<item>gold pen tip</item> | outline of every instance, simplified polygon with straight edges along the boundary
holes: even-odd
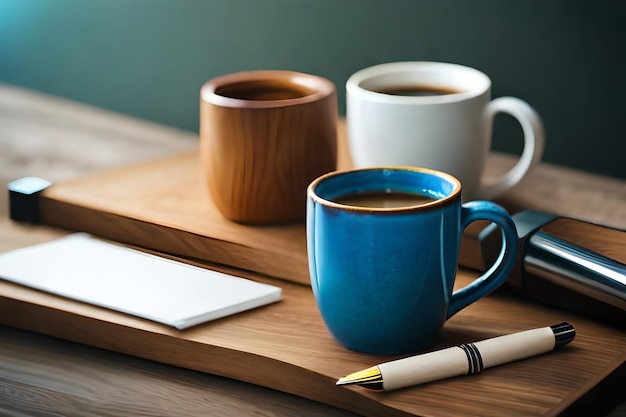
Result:
[[[375,366],[370,368],[353,373],[341,378],[336,382],[336,386],[349,385],[358,385],[374,389],[382,389],[382,376],[378,368]]]

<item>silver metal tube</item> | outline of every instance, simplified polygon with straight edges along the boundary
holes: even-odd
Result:
[[[524,257],[524,267],[525,271],[549,281],[626,311],[626,266],[622,263],[586,249],[541,231],[528,238],[526,253]]]

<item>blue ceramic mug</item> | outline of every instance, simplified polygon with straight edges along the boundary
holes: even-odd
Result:
[[[487,201],[461,202],[461,183],[451,175],[430,169],[403,167],[384,167],[331,172],[316,179],[308,187],[307,212],[307,246],[312,289],[325,324],[334,338],[347,348],[363,352],[381,354],[400,354],[414,352],[433,344],[446,320],[459,311],[499,287],[512,269],[517,248],[517,231],[509,214],[497,204]],[[462,232],[472,221],[487,220],[499,226],[503,235],[501,252],[494,265],[469,285],[453,293]]]

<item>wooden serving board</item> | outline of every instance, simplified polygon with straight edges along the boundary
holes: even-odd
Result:
[[[576,327],[577,337],[570,345],[556,352],[486,370],[478,375],[461,377],[387,393],[380,393],[357,387],[335,387],[338,377],[392,358],[352,352],[338,345],[326,330],[317,309],[310,287],[249,273],[240,275],[283,287],[283,300],[278,303],[204,324],[182,331],[152,322],[0,281],[0,323],[69,340],[169,364],[245,381],[286,392],[368,416],[555,416],[567,410],[584,408],[589,398],[584,396],[607,378],[624,380],[626,372],[626,333],[501,295],[490,296],[475,303],[447,322],[434,348],[440,348],[569,320]],[[461,271],[458,285],[465,285],[472,277],[471,273]],[[232,273],[238,272],[221,267],[212,268]]]
[[[341,376],[392,358],[362,354],[346,350],[335,342],[325,329],[309,286],[304,224],[264,227],[243,226],[224,220],[211,202],[202,177],[197,153],[190,153],[140,165],[108,171],[78,180],[51,185],[39,198],[41,223],[73,230],[84,231],[172,256],[184,257],[186,261],[283,287],[282,302],[181,331],[151,322],[0,281],[0,323],[165,363],[224,376],[280,390],[368,416],[500,415],[515,416],[557,415],[565,410],[585,403],[587,393],[606,379],[623,378],[626,371],[626,333],[562,312],[533,305],[501,293],[482,299],[448,321],[434,349],[570,320],[579,334],[573,344],[558,352],[489,370],[478,376],[457,378],[389,393],[377,393],[356,387],[344,388],[335,387],[335,381]],[[463,270],[459,272],[458,285],[466,285],[475,273]]]
[[[117,241],[173,255],[227,265],[301,283],[308,283],[308,273],[304,224],[258,227],[237,224],[224,218],[213,203],[202,175],[198,153],[189,153],[140,165],[109,171],[81,179],[53,185],[44,191],[39,199],[41,223],[71,230],[85,231]]]
[[[194,152],[137,165],[115,169],[73,181],[55,184],[44,190],[39,198],[39,214],[41,223],[70,230],[83,231],[124,243],[176,256],[226,265],[308,285],[309,279],[306,249],[305,222],[274,226],[250,226],[234,223],[224,218],[212,202],[201,168],[199,154]],[[483,224],[476,224],[465,233],[465,239],[473,241]],[[466,255],[479,256],[478,247],[467,246]],[[345,155],[340,158],[340,169],[351,165]]]

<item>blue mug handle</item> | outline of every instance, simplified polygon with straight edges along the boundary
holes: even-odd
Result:
[[[495,290],[506,280],[514,265],[516,259],[518,243],[518,236],[516,227],[510,215],[501,206],[489,201],[473,201],[463,204],[461,211],[461,233],[471,223],[478,220],[490,221],[496,224],[502,232],[503,242],[500,252],[494,264],[470,284],[452,294],[448,308],[446,320],[464,308]]]

